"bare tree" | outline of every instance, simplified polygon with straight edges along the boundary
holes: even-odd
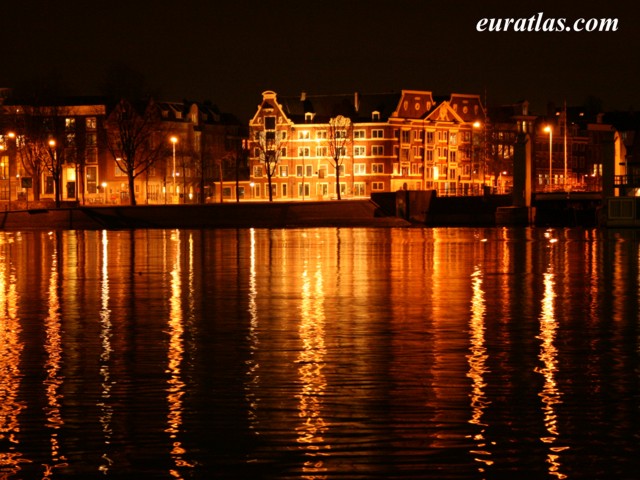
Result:
[[[343,165],[344,161],[348,154],[348,148],[352,142],[352,123],[350,119],[340,115],[330,119],[329,123],[328,138],[329,153],[335,170],[336,178],[336,192],[338,200],[341,200],[340,181],[340,172]]]
[[[51,174],[55,198],[56,207],[60,206],[62,197],[61,186],[63,164],[65,160],[64,130],[62,124],[63,120],[63,112],[60,107],[52,106],[37,106],[14,106],[10,107],[13,111],[13,124],[16,131],[16,140],[17,154],[26,174],[32,178],[34,200],[39,201],[41,193],[41,183],[42,175],[47,171]]]
[[[135,188],[135,179],[146,172],[166,151],[166,145],[165,138],[168,132],[162,121],[160,111],[152,100],[136,108],[132,102],[122,99],[111,112],[106,120],[107,130],[108,148],[114,159],[118,168],[127,176],[130,200],[130,205],[136,205]]]
[[[288,138],[288,130],[275,130],[275,117],[272,125],[265,121],[265,129],[256,132],[255,144],[259,152],[260,158],[264,165],[267,177],[269,193],[269,201],[273,201],[272,177],[275,175],[279,161]]]

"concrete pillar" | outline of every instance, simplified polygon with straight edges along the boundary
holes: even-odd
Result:
[[[513,206],[522,207],[530,207],[532,196],[532,139],[530,135],[525,133],[520,133],[517,138],[514,150],[513,177]]]

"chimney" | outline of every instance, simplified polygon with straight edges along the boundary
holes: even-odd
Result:
[[[356,112],[359,112],[359,96],[358,92],[355,92],[354,95],[354,107]]]
[[[301,92],[300,101],[303,102],[306,100],[306,92],[302,91],[304,92]]]

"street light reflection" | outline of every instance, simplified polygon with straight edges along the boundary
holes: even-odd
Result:
[[[468,377],[472,379],[471,397],[471,407],[472,415],[469,423],[482,427],[473,437],[475,448],[471,452],[475,460],[481,464],[488,466],[494,463],[490,458],[491,454],[487,449],[486,428],[483,418],[485,410],[491,402],[487,397],[485,391],[486,383],[484,377],[489,371],[486,364],[488,357],[487,350],[485,346],[485,316],[486,312],[485,295],[483,288],[483,274],[481,268],[476,265],[471,276],[472,282],[472,291],[470,329],[471,340],[470,353],[467,357],[469,365]],[[484,467],[480,466],[479,471],[484,473]]]
[[[170,470],[172,478],[183,478],[179,469],[193,466],[184,457],[186,451],[178,437],[182,430],[183,418],[183,403],[182,399],[185,389],[185,385],[181,369],[184,355],[184,348],[183,341],[184,333],[182,295],[181,245],[181,234],[180,230],[175,230],[171,236],[174,253],[173,265],[170,274],[170,283],[171,291],[170,304],[168,362],[167,372],[169,375],[167,400],[169,411],[167,418],[168,427],[165,431],[170,434],[172,445],[171,453],[176,467]]]
[[[542,400],[542,409],[544,416],[544,425],[549,435],[541,437],[541,441],[549,445],[549,451],[547,455],[547,461],[549,465],[549,474],[561,479],[566,478],[566,475],[560,472],[561,463],[558,453],[568,448],[556,445],[559,434],[557,420],[556,405],[562,403],[561,399],[562,395],[558,387],[555,377],[558,367],[558,353],[555,343],[558,326],[556,320],[554,303],[556,298],[555,287],[555,278],[551,264],[544,275],[544,292],[542,300],[542,309],[540,317],[540,333],[538,337],[541,341],[541,348],[539,356],[542,366],[534,370],[543,376],[544,382],[542,390],[539,394]]]
[[[19,396],[22,374],[20,366],[22,353],[24,345],[20,339],[22,332],[18,311],[18,296],[16,286],[16,275],[11,256],[11,240],[2,235],[0,239],[0,316],[3,320],[0,324],[0,399],[0,439],[8,444],[8,448],[3,448],[0,452],[0,472],[10,478],[21,470],[20,464],[28,462],[20,450],[20,443],[16,435],[20,430],[20,413],[26,406]]]
[[[303,474],[315,477],[327,470],[322,461],[314,458],[323,455],[323,450],[329,450],[330,446],[326,445],[323,435],[327,431],[328,427],[323,417],[323,398],[327,384],[326,379],[323,373],[324,358],[326,354],[325,337],[325,325],[324,304],[325,296],[323,286],[323,265],[321,255],[316,255],[315,272],[310,271],[309,260],[305,258],[302,275],[302,285],[301,318],[299,329],[299,333],[302,345],[297,361],[301,385],[301,390],[297,397],[299,401],[299,416],[303,422],[297,428],[298,437],[297,441],[304,445],[305,455],[312,458],[306,461],[303,466]]]
[[[61,413],[61,400],[63,396],[60,390],[63,383],[63,378],[61,374],[62,362],[62,346],[61,335],[62,329],[61,320],[59,290],[59,266],[61,252],[58,251],[57,241],[60,234],[59,232],[51,236],[53,241],[48,290],[48,315],[44,322],[45,326],[45,349],[47,356],[45,363],[46,378],[44,382],[47,400],[47,405],[44,410],[46,417],[46,427],[51,429],[50,438],[51,465],[46,465],[45,478],[47,478],[47,472],[52,473],[54,468],[65,466],[66,459],[60,451],[60,444],[58,436],[58,431],[64,423]]]

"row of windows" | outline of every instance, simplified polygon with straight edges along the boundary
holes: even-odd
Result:
[[[296,184],[294,188],[298,197],[310,197],[312,193],[312,189],[315,190],[315,195],[325,197],[329,195],[330,189],[332,192],[336,189],[333,184],[325,183],[316,183],[313,185],[301,182]],[[367,190],[365,182],[354,182],[353,184],[341,183],[340,186],[341,195],[346,195],[350,186],[353,188],[353,196],[367,196]],[[273,197],[288,197],[290,194],[290,186],[286,183],[274,183],[271,185]],[[371,191],[384,191],[384,182],[371,182]],[[262,194],[260,183],[253,186],[253,197],[260,198]],[[264,195],[268,196],[268,186],[264,184]]]
[[[328,176],[328,169],[327,165],[320,165],[317,171],[315,173],[313,165],[295,165],[295,177],[311,177],[317,174],[319,178],[324,178]],[[367,164],[361,163],[363,164],[354,164],[353,167],[354,175],[367,175]],[[380,163],[375,163],[370,165],[370,174],[384,174],[384,164]],[[279,177],[289,177],[289,165],[279,165],[278,172]],[[262,165],[256,165],[253,169],[253,176],[259,178],[264,176],[264,169]],[[345,170],[344,165],[340,165],[339,169],[340,175],[345,175]]]
[[[425,149],[422,147],[409,147],[400,149],[396,144],[393,149],[393,156],[396,158],[407,159],[411,150],[413,157],[417,157],[422,158],[425,154]],[[315,157],[325,157],[330,156],[328,147],[324,146],[317,146],[313,151],[311,147],[298,147],[297,154],[298,157],[311,157],[311,152],[315,151]],[[456,150],[449,150],[445,147],[437,147],[436,152],[438,158],[452,157],[452,161],[455,161],[456,154]],[[370,148],[371,156],[384,157],[385,151],[384,145],[372,145]],[[362,157],[367,156],[367,150],[366,146],[353,146],[353,157]],[[349,154],[347,147],[340,147],[338,153],[340,157],[347,157]],[[289,151],[287,147],[283,147],[279,149],[280,153],[280,158],[287,157]],[[434,154],[434,150],[426,149],[426,160],[433,160]],[[262,152],[260,148],[255,148],[253,156],[260,159]]]
[[[429,131],[419,130],[404,130],[394,129],[393,134],[393,138],[398,139],[403,143],[409,143],[413,141],[420,142],[424,142],[426,134],[426,142],[430,144],[439,143],[448,143],[452,145],[457,145],[459,141],[466,142],[471,142],[471,131],[452,132],[448,130]],[[313,136],[310,130],[298,130],[296,138],[299,140],[326,140],[329,138],[326,130],[317,130]],[[363,129],[353,130],[353,138],[357,140],[363,140],[367,139],[367,131]],[[385,133],[384,129],[372,129],[370,138],[375,139],[381,139],[385,138]],[[335,138],[347,138],[347,130],[340,130],[335,133]],[[279,140],[283,141],[288,139],[288,133],[286,129],[279,132]],[[269,139],[275,139],[276,135],[275,130],[268,130]],[[263,132],[257,129],[254,136],[255,140],[259,140]]]

